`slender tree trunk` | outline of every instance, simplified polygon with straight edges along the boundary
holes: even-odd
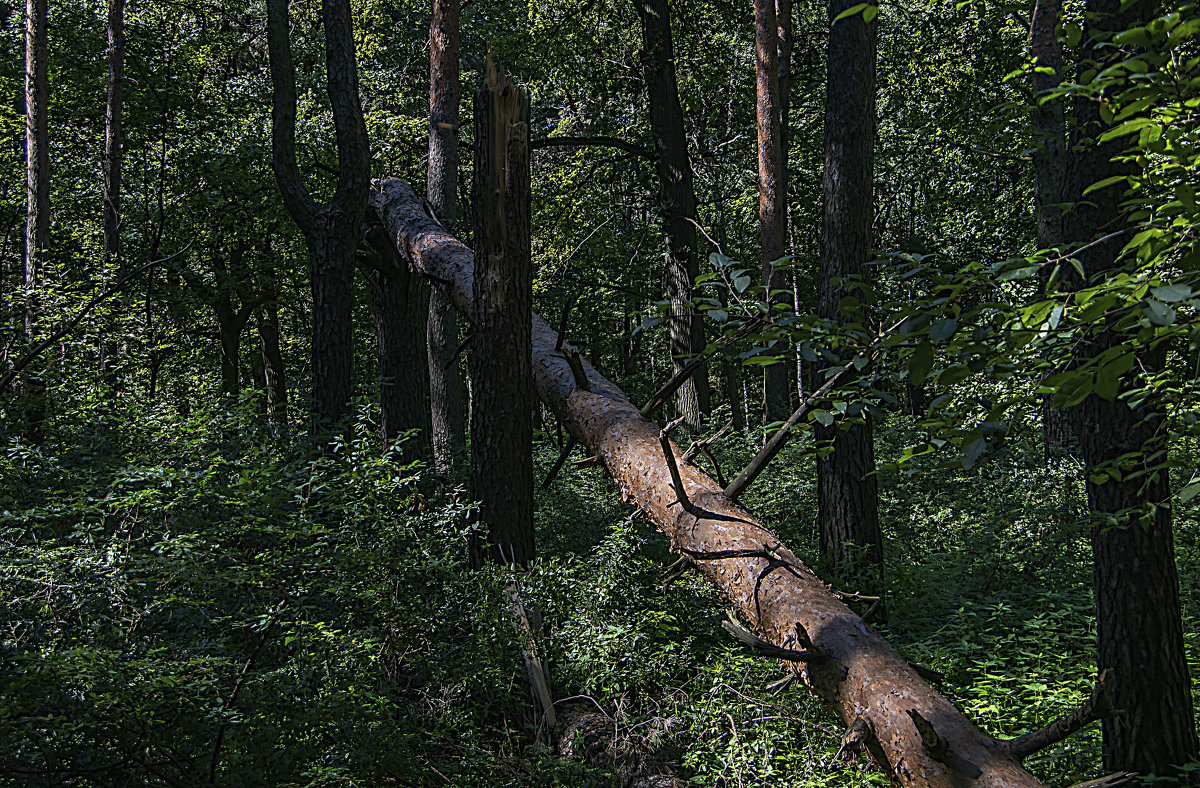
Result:
[[[296,90],[289,35],[288,0],[268,0],[268,42],[273,90],[273,166],[285,206],[305,236],[308,247],[313,298],[312,377],[314,436],[326,435],[348,417],[352,383],[352,313],[354,260],[359,230],[369,192],[370,153],[358,92],[357,70],[349,0],[322,0],[322,20],[325,31],[327,84],[335,124],[339,165],[336,191],[330,203],[319,206],[306,189],[298,167],[295,150]]]
[[[442,223],[453,233],[457,221],[456,192],[458,165],[457,145],[460,71],[459,54],[460,0],[434,0],[430,32],[430,111],[429,158],[426,196]],[[434,463],[437,473],[448,474],[464,452],[463,383],[459,364],[453,356],[459,344],[456,313],[450,300],[440,287],[435,286],[430,294],[427,338]]]
[[[871,244],[873,156],[875,111],[876,23],[866,23],[860,13],[833,22],[842,11],[854,4],[849,0],[831,0],[829,8],[830,31],[828,49],[824,143],[825,149],[824,195],[818,316],[841,325],[864,323],[866,317],[863,305],[846,315],[840,306],[847,295],[866,302],[866,292],[857,288],[852,280],[864,277]],[[818,494],[821,555],[840,582],[877,594],[883,587],[882,551],[872,431],[869,421],[840,428],[843,424],[818,430],[818,439],[832,443],[833,451],[818,461]]]
[[[785,255],[786,227],[785,163],[781,119],[781,64],[779,58],[781,43],[776,13],[776,0],[755,0],[759,206],[762,282],[771,291],[782,290],[785,284],[783,271],[776,271],[774,263]],[[763,418],[765,424],[785,420],[790,415],[787,365],[783,361],[763,368],[764,403]],[[772,304],[788,300],[772,294],[767,301]],[[781,343],[775,343],[775,351],[782,353],[784,349]]]
[[[48,254],[49,242],[48,61],[48,15],[47,0],[26,0],[26,50],[24,96],[25,108],[26,194],[26,220],[23,241],[22,281],[24,292],[24,337],[26,346],[31,348],[35,341],[38,318],[37,285]],[[32,442],[40,442],[46,414],[46,388],[36,369],[27,379],[23,396],[23,428],[26,438]]]
[[[225,298],[214,306],[218,323],[218,330],[221,352],[221,393],[228,396],[237,396],[240,391],[240,382],[239,377],[241,336],[245,323]]]
[[[256,316],[256,322],[259,339],[259,349],[262,357],[264,386],[268,414],[273,422],[284,425],[287,421],[288,413],[286,374],[279,341],[278,310],[276,303],[270,302],[259,309]]]
[[[1140,466],[1161,464],[1155,455],[1168,449],[1161,434],[1164,415],[1156,397],[1106,399],[1092,395],[1079,406],[1079,435],[1089,506],[1095,521],[1092,532],[1097,623],[1098,667],[1112,669],[1111,703],[1118,713],[1103,721],[1103,759],[1105,768],[1170,775],[1172,767],[1197,758],[1198,746],[1182,631],[1177,569],[1174,560],[1168,469],[1163,465],[1148,478],[1131,478],[1127,462],[1123,479],[1096,483],[1097,470],[1133,455]],[[1125,147],[1121,139],[1099,144],[1099,137],[1108,127],[1095,102],[1082,99],[1076,102],[1072,194],[1078,202],[1066,219],[1068,240],[1085,245],[1076,254],[1090,280],[1114,271],[1126,237],[1092,245],[1093,239],[1129,222],[1121,203],[1124,186],[1119,184],[1081,195],[1086,187],[1105,178],[1133,172],[1130,163],[1113,160]],[[1135,4],[1123,9],[1120,0],[1089,0],[1079,71],[1101,70],[1128,54],[1106,43],[1113,33],[1145,22],[1156,13],[1156,4]],[[1088,341],[1080,344],[1082,361],[1129,339],[1102,322]],[[1139,350],[1137,369],[1151,376],[1164,365],[1165,347]],[[1137,374],[1125,382],[1124,391],[1146,384]]]
[[[121,255],[120,230],[121,220],[122,130],[124,64],[125,43],[123,30],[124,0],[109,0],[108,17],[108,78],[105,123],[105,146],[103,162],[103,190],[104,210],[103,215],[105,267],[117,265],[120,275],[124,275],[125,269]]]
[[[261,288],[262,301],[256,313],[256,319],[261,354],[263,359],[263,372],[268,412],[272,420],[279,424],[286,424],[288,417],[288,398],[285,368],[280,345],[278,307],[278,283],[274,269],[269,266],[263,277]]]
[[[643,67],[649,98],[650,119],[659,184],[659,199],[663,207],[663,230],[667,253],[665,284],[666,293],[671,302],[670,346],[675,372],[680,371],[688,362],[688,356],[702,352],[705,346],[703,322],[686,303],[691,299],[693,283],[699,271],[697,259],[697,233],[695,225],[696,207],[693,173],[689,158],[677,85],[668,0],[633,0],[643,26]],[[676,393],[676,409],[690,424],[698,425],[711,406],[706,365],[701,367]]]
[[[480,503],[481,520],[489,527],[487,556],[499,561],[526,564],[534,558],[532,443],[532,281],[530,237],[529,97],[493,68],[489,55],[487,81],[479,87],[474,98],[475,134],[474,185],[472,195],[474,234],[478,255],[474,265],[471,373],[474,400],[471,418],[471,493]],[[479,566],[486,550],[479,540],[472,542],[472,564]]]

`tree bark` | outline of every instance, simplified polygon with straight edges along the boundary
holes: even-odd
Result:
[[[564,355],[556,350],[557,331],[535,314],[532,319],[532,373],[535,392],[613,477],[626,501],[634,504],[670,538],[672,550],[691,556],[703,576],[718,587],[761,638],[779,647],[793,647],[803,632],[822,655],[794,671],[848,723],[865,719],[879,745],[885,773],[904,785],[943,788],[1036,788],[1044,785],[1026,771],[1003,743],[985,736],[920,676],[745,509],[726,499],[715,481],[694,465],[677,465],[695,515],[678,507],[656,425],[645,419],[624,393],[581,360],[588,391],[578,386]],[[473,254],[428,217],[414,191],[401,180],[387,180],[371,198],[390,236],[416,269],[449,283],[457,309],[467,311],[474,300]],[[932,755],[909,711],[915,711],[930,724],[944,747]]]
[[[828,46],[824,144],[825,148],[824,199],[820,260],[818,316],[841,326],[865,325],[867,293],[854,282],[864,276],[871,246],[873,156],[875,115],[876,22],[867,23],[860,12],[834,22],[836,16],[854,4],[849,0],[831,0],[829,7],[830,32]],[[817,428],[817,439],[832,443],[833,452],[818,460],[818,495],[821,556],[839,581],[876,596],[883,590],[882,541],[879,525],[872,429],[869,422]],[[845,298],[857,298],[859,306],[843,311]]]
[[[322,21],[325,30],[327,85],[336,130],[339,167],[335,194],[329,204],[319,205],[306,189],[297,164],[295,148],[296,88],[289,35],[288,0],[268,0],[268,45],[274,94],[272,134],[273,166],[285,206],[305,236],[308,249],[313,298],[312,377],[313,416],[312,435],[324,436],[346,420],[351,393],[353,348],[351,319],[354,261],[360,225],[369,189],[370,153],[358,92],[357,70],[349,0],[322,0]]]
[[[118,266],[120,275],[124,275],[125,270],[121,255],[120,233],[121,215],[120,209],[122,172],[122,122],[125,43],[123,27],[124,0],[109,0],[108,15],[108,71],[105,125],[105,145],[103,163],[103,217],[105,266]]]
[[[503,563],[528,564],[534,558],[531,357],[530,331],[532,291],[530,228],[529,98],[500,73],[495,72],[489,55],[487,79],[477,90],[474,99],[475,135],[474,181],[472,194],[474,237],[481,256],[474,268],[471,371],[473,401],[471,417],[471,494],[480,504],[480,518],[488,527],[486,550],[480,540],[472,540],[471,563],[478,567],[485,556]]]
[[[1133,469],[1126,466],[1124,479],[1097,483],[1097,470],[1132,455],[1139,467],[1157,464],[1154,455],[1167,449],[1160,433],[1164,416],[1156,397],[1105,400],[1093,394],[1079,406],[1080,451],[1086,468],[1088,502],[1095,521],[1092,531],[1099,667],[1112,669],[1111,703],[1118,713],[1103,722],[1103,760],[1105,769],[1169,774],[1172,767],[1197,758],[1198,746],[1182,632],[1177,569],[1174,561],[1168,468],[1162,467],[1149,478],[1128,478]],[[1066,218],[1070,241],[1085,244],[1076,254],[1090,280],[1116,271],[1124,237],[1089,246],[1092,240],[1130,222],[1121,204],[1124,185],[1117,184],[1082,195],[1084,188],[1102,179],[1133,172],[1130,163],[1113,160],[1122,153],[1124,141],[1097,142],[1109,125],[1101,117],[1098,103],[1082,99],[1076,102],[1072,194],[1079,201]],[[1145,22],[1155,14],[1155,4],[1135,4],[1123,9],[1120,0],[1089,0],[1079,71],[1101,70],[1127,55],[1106,43],[1113,33]],[[1128,339],[1103,322],[1081,347],[1081,359],[1094,356]],[[1139,350],[1136,368],[1150,377],[1163,366],[1165,347]],[[1124,382],[1123,391],[1143,385],[1146,381],[1136,375]]]
[[[458,163],[457,145],[460,71],[459,56],[460,0],[434,0],[430,31],[430,111],[429,154],[426,197],[449,232],[454,232],[456,224],[456,194]],[[438,474],[449,474],[465,450],[463,407],[463,383],[459,365],[454,355],[459,343],[455,309],[440,287],[435,286],[430,294],[427,336],[434,465]]]
[[[677,85],[668,0],[633,0],[643,26],[643,62],[659,187],[659,201],[663,207],[662,226],[667,253],[665,287],[670,306],[670,349],[676,373],[685,366],[689,356],[702,352],[706,345],[702,320],[689,305],[694,281],[699,271],[697,259],[697,233],[695,225],[696,207],[693,172],[689,158]],[[698,425],[711,406],[706,364],[676,392],[676,409],[691,425]]]
[[[781,42],[776,12],[776,0],[755,0],[758,171],[762,282],[771,292],[784,289],[784,272],[776,270],[775,263],[785,255],[786,227],[785,161],[781,118],[783,85],[780,56]],[[781,361],[763,368],[764,397],[763,420],[768,424],[786,419],[790,410],[787,362]],[[770,295],[767,302],[773,305],[781,301],[778,295]],[[774,352],[784,353],[783,343],[775,342]]]
[[[261,288],[262,301],[256,315],[256,320],[263,363],[265,391],[269,416],[276,424],[286,424],[288,417],[288,400],[286,372],[279,341],[278,292],[277,278],[273,268],[269,267],[263,277]]]
[[[27,347],[34,346],[38,319],[37,285],[48,254],[50,218],[49,197],[48,83],[48,13],[47,0],[26,0],[25,76],[24,80],[26,176],[26,219],[22,247],[22,279],[24,294],[24,339]],[[24,436],[31,442],[40,442],[46,414],[46,387],[38,374],[26,378],[22,402]]]
[[[426,459],[429,453],[431,421],[427,375],[423,373],[429,366],[424,334],[428,314],[429,284],[419,276],[412,273],[377,225],[368,225],[374,229],[368,232],[366,260],[360,267],[371,291],[380,381],[381,431],[384,441],[389,446],[407,431],[416,430],[417,435],[403,443],[401,457],[405,463]]]
[[[1067,166],[1066,134],[1064,108],[1061,99],[1047,100],[1049,92],[1057,88],[1063,76],[1062,48],[1055,31],[1061,11],[1061,0],[1035,0],[1031,24],[1031,52],[1034,68],[1031,77],[1034,101],[1033,115],[1035,138],[1033,161],[1035,177],[1035,211],[1037,223],[1037,241],[1039,249],[1054,249],[1065,243],[1062,204],[1066,202]],[[1069,414],[1052,406],[1052,397],[1046,397],[1043,402],[1043,436],[1046,461],[1064,452],[1074,439]],[[1060,282],[1078,285],[1079,279],[1072,266],[1064,263]],[[1044,73],[1037,69],[1050,69],[1054,73]],[[1050,276],[1046,269],[1044,281]]]

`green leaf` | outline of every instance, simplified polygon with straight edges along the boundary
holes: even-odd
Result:
[[[955,316],[934,322],[929,329],[929,338],[935,342],[943,342],[949,340],[954,334],[957,328],[958,320]]]
[[[741,293],[745,292],[751,283],[752,280],[750,276],[739,276],[734,279],[733,282],[734,289]]]
[[[814,411],[813,418],[823,426],[828,427],[832,425],[834,421],[834,417],[831,413],[824,411]]]
[[[1179,497],[1180,501],[1185,503],[1200,494],[1200,482],[1194,482],[1186,487],[1180,492]]]
[[[1155,287],[1151,289],[1152,294],[1159,300],[1168,303],[1176,303],[1187,299],[1191,297],[1193,292],[1189,285],[1182,284],[1173,284]]]
[[[835,23],[845,18],[865,11],[869,7],[870,3],[860,3],[844,10],[834,18],[833,22]]]
[[[1086,188],[1083,193],[1085,195],[1118,183],[1127,182],[1130,178],[1126,175],[1119,175],[1108,177],[1096,182]]]
[[[954,364],[943,371],[938,378],[938,385],[944,387],[948,387],[964,380],[970,375],[970,370],[965,364]]]
[[[988,447],[986,438],[979,438],[969,444],[964,453],[962,460],[962,465],[965,470],[971,470],[979,459],[986,451]]]
[[[869,24],[874,20],[878,13],[878,5],[869,5],[866,9],[863,10],[863,17],[864,23]]]
[[[1155,299],[1147,299],[1143,307],[1143,312],[1148,319],[1153,325],[1160,326],[1168,326],[1174,324],[1176,320],[1176,313],[1174,309]]]
[[[933,352],[931,343],[924,339],[914,350],[909,360],[908,370],[913,386],[918,386],[925,381],[932,366],[933,360]]]
[[[718,323],[723,323],[729,320],[729,313],[723,309],[713,309],[708,311],[708,316]]]

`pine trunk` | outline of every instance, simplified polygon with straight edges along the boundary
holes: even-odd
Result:
[[[693,173],[689,157],[678,93],[668,0],[633,0],[643,25],[643,66],[648,93],[650,121],[659,186],[659,200],[663,207],[662,225],[667,254],[664,290],[670,302],[670,348],[675,372],[682,370],[692,355],[702,352],[705,347],[703,322],[688,304],[692,296],[693,283],[699,271],[697,259],[697,233],[695,225],[696,207]],[[676,410],[692,425],[698,425],[711,406],[706,364],[676,391]]]
[[[861,12],[833,21],[842,12],[854,4],[849,0],[830,0],[824,144],[825,150],[824,194],[818,315],[839,325],[864,325],[866,292],[855,285],[865,275],[871,247],[873,155],[875,116],[876,22],[865,23]],[[817,440],[832,443],[833,452],[818,460],[818,497],[821,556],[840,582],[874,595],[883,589],[882,549],[872,433],[869,421],[850,425],[838,424],[817,430]],[[859,307],[844,312],[843,298],[858,298]]]
[[[1168,471],[1164,464],[1148,478],[1128,478],[1131,455],[1138,466],[1156,465],[1155,454],[1166,450],[1160,431],[1164,415],[1154,395],[1136,400],[1119,397],[1108,400],[1092,395],[1079,406],[1079,448],[1087,470],[1087,497],[1095,523],[1092,532],[1097,623],[1098,667],[1112,669],[1111,703],[1118,712],[1103,723],[1103,759],[1105,768],[1168,775],[1173,767],[1197,758],[1198,746],[1182,631],[1177,568],[1174,559]],[[1102,120],[1097,103],[1083,98],[1076,103],[1072,193],[1079,200],[1066,219],[1068,239],[1083,246],[1076,255],[1090,279],[1115,270],[1125,237],[1098,244],[1092,241],[1129,222],[1122,205],[1124,185],[1118,184],[1082,194],[1087,187],[1103,179],[1132,172],[1129,163],[1112,160],[1123,151],[1124,141],[1097,142],[1109,125]],[[1128,54],[1106,43],[1113,33],[1147,21],[1156,12],[1152,4],[1123,7],[1120,0],[1089,0],[1080,71],[1102,68]],[[1080,362],[1128,339],[1101,322],[1087,342],[1080,343]],[[1136,367],[1149,379],[1162,367],[1166,348],[1141,349]],[[1110,478],[1100,484],[1098,471],[1124,457],[1125,473],[1121,481]],[[1124,390],[1145,385],[1146,379],[1137,375],[1125,381]]]
[[[781,293],[786,289],[784,272],[776,270],[775,263],[785,255],[786,227],[785,161],[781,117],[783,84],[780,57],[781,43],[776,12],[776,0],[755,0],[758,170],[759,182],[759,214],[762,280],[770,292],[768,302],[772,304],[789,300]],[[764,396],[763,422],[768,424],[785,420],[791,414],[787,362],[781,361],[763,368]],[[782,355],[785,351],[785,343],[777,342],[772,348]]]
[[[24,93],[25,115],[26,187],[26,219],[23,240],[22,280],[24,293],[24,340],[27,348],[32,348],[36,340],[38,319],[38,282],[48,254],[50,233],[49,192],[48,87],[48,13],[47,0],[27,0],[26,9],[25,74]],[[32,370],[23,388],[22,418],[24,438],[34,443],[40,442],[46,414],[46,386],[37,370]]]
[[[987,737],[929,685],[782,543],[743,508],[726,498],[715,481],[694,465],[683,464],[678,468],[694,514],[679,507],[659,437],[660,427],[646,419],[622,391],[581,360],[587,388],[580,387],[562,353],[556,351],[557,331],[535,314],[531,328],[533,390],[613,478],[623,499],[636,505],[669,538],[673,550],[691,557],[702,576],[717,586],[753,630],[767,642],[796,649],[803,632],[822,655],[803,666],[787,663],[816,694],[832,705],[846,724],[863,719],[878,746],[883,773],[903,785],[937,788],[1044,788],[1043,784],[1024,769],[1010,744]],[[450,283],[457,308],[467,311],[474,300],[474,255],[429,218],[413,190],[400,180],[386,180],[372,199],[389,236],[419,270]],[[936,739],[924,741],[912,712],[929,722]],[[492,353],[500,347],[502,338],[483,334],[491,340],[481,345]],[[672,443],[670,449],[678,457],[683,451]]]
[[[441,222],[453,233],[457,222],[456,195],[458,164],[457,144],[460,70],[459,57],[460,0],[434,0],[430,32],[430,111],[429,154],[426,196]],[[459,343],[455,309],[450,298],[436,285],[430,293],[427,338],[434,466],[438,473],[449,474],[464,452],[463,383],[459,365],[454,355]]]
[[[528,564],[534,557],[532,449],[531,324],[532,278],[530,237],[529,97],[493,69],[489,56],[487,81],[475,93],[475,157],[472,199],[474,235],[480,255],[474,268],[471,371],[473,401],[471,417],[471,494],[480,504],[480,517],[488,529],[488,548],[478,540],[472,541],[472,565],[479,566],[485,556],[503,563]]]

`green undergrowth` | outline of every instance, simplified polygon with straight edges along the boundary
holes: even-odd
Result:
[[[95,403],[63,425],[59,442],[36,451],[8,439],[0,465],[0,782],[17,786],[614,785],[611,773],[557,760],[546,747],[523,682],[521,649],[504,596],[512,583],[540,610],[554,697],[605,712],[622,734],[651,749],[694,786],[855,786],[887,783],[866,764],[834,764],[842,728],[835,717],[798,684],[769,690],[782,676],[776,663],[748,654],[718,627],[726,605],[693,574],[665,586],[661,575],[672,560],[664,538],[620,500],[598,471],[567,466],[538,501],[539,561],[526,573],[466,570],[467,498],[460,487],[382,453],[364,405],[354,435],[331,459],[313,461],[304,438],[274,430],[243,407],[215,407],[188,415],[150,409],[120,423]],[[889,581],[889,621],[880,630],[905,657],[944,673],[943,690],[989,733],[1010,737],[1040,726],[1079,703],[1091,688],[1094,630],[1078,468],[1067,461],[1044,468],[1035,446],[1015,446],[970,473],[880,474]],[[817,567],[812,461],[799,441],[758,482],[745,499],[804,559]],[[1032,759],[1031,767],[1051,785],[1066,785],[1098,774],[1098,731],[1091,729]],[[1179,515],[1179,554],[1190,655],[1196,657],[1198,553],[1194,512]],[[757,438],[728,438],[716,450],[727,474],[753,452]],[[879,457],[894,456],[914,438],[908,426],[879,429]],[[541,480],[558,452],[541,442],[534,457]]]

